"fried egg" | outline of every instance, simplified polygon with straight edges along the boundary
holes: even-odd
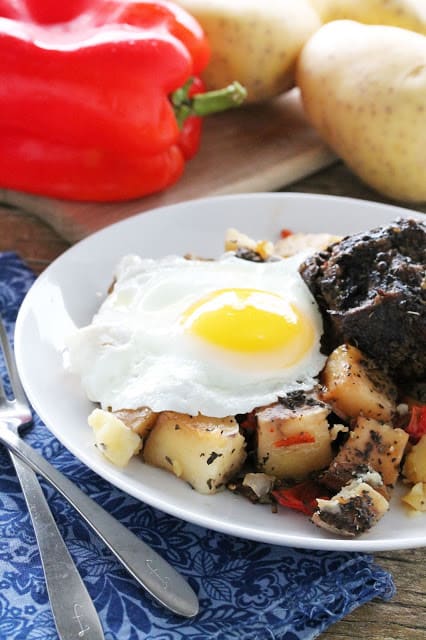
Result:
[[[117,266],[113,288],[88,326],[77,330],[68,340],[70,369],[79,375],[88,398],[111,410],[147,406],[156,412],[170,410],[189,414],[221,417],[249,412],[256,407],[268,404],[290,391],[311,389],[326,359],[320,352],[322,321],[317,305],[298,272],[302,255],[263,263],[250,262],[228,253],[215,261],[189,260],[175,255],[156,260],[126,255]]]

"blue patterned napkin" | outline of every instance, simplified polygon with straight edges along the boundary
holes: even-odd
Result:
[[[375,564],[369,556],[357,553],[307,551],[255,543],[200,528],[172,517],[143,504],[110,485],[81,463],[59,444],[36,416],[35,427],[27,433],[26,439],[59,469],[125,525],[163,555],[186,577],[200,597],[200,614],[193,620],[182,619],[167,612],[149,598],[61,496],[47,484],[43,485],[59,527],[93,598],[108,640],[310,640],[358,606],[374,598],[390,599],[395,591],[391,576]],[[5,449],[0,446],[0,640],[57,640],[35,539],[23,497]],[[14,253],[0,254],[0,312],[12,337],[17,311],[26,292],[34,280],[33,274]],[[4,377],[4,363],[0,360],[0,374]]]

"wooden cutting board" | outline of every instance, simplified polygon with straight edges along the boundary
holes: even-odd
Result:
[[[293,90],[262,105],[253,105],[209,117],[205,121],[200,151],[187,165],[183,176],[177,184],[161,193],[131,201],[101,204],[97,203],[64,201],[7,190],[0,190],[0,201],[32,213],[47,222],[66,240],[74,242],[107,225],[135,214],[154,208],[200,197],[222,194],[278,190],[335,162],[337,158],[325,145],[305,119],[298,90]]]

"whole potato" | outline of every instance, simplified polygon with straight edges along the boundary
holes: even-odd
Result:
[[[408,30],[386,26],[368,26],[352,21],[335,21],[322,26],[305,45],[298,62],[297,79],[307,117],[328,144],[360,178],[379,192],[394,199],[416,202],[426,201],[426,37]]]
[[[318,12],[323,22],[342,19],[348,19],[368,24],[377,24],[401,27],[426,34],[426,0],[311,0],[311,4]]]
[[[273,97],[293,87],[296,59],[304,43],[321,25],[320,17],[307,0],[177,0],[178,3],[196,18],[204,30],[210,43],[212,53],[210,63],[202,75],[208,90],[220,89],[237,79],[246,89],[248,94],[247,102],[257,102]]]

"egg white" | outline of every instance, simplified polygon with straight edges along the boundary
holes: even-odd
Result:
[[[311,389],[315,383],[315,378],[324,365],[325,357],[320,352],[322,321],[317,305],[298,272],[301,256],[264,263],[257,263],[239,259],[230,253],[215,261],[189,260],[176,256],[170,256],[159,260],[143,259],[134,255],[123,257],[116,270],[114,288],[105,300],[90,325],[76,331],[68,340],[70,369],[79,375],[88,398],[111,410],[146,406],[157,412],[166,410],[217,417],[246,413],[256,407],[275,402],[278,396],[297,389]],[[247,287],[277,295],[298,308],[314,329],[314,343],[305,355],[291,366],[278,366],[273,354],[244,354],[216,347],[186,332],[181,319],[188,307],[213,290]]]

